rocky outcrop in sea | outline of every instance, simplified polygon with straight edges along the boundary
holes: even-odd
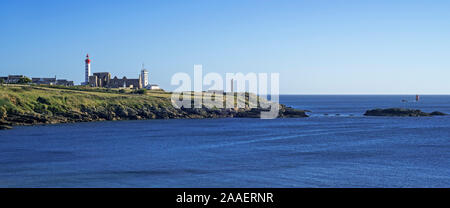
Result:
[[[447,114],[437,111],[431,113],[427,113],[417,109],[413,109],[395,108],[390,108],[386,109],[375,109],[366,111],[364,115],[367,116],[380,116],[401,117],[421,117],[438,116],[442,116],[447,115]]]

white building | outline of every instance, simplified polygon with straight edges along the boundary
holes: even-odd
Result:
[[[152,90],[159,90],[162,89],[158,86],[160,85],[154,84],[150,84],[152,85],[148,85],[147,89]]]
[[[142,87],[145,88],[149,85],[149,75],[148,71],[144,68],[144,65],[141,71],[141,77]]]

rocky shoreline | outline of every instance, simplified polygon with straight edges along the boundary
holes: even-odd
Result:
[[[184,108],[178,109],[171,107],[162,107],[156,108],[152,106],[145,106],[138,108],[119,105],[110,105],[106,107],[92,107],[84,106],[78,111],[56,112],[52,114],[27,113],[11,112],[0,112],[0,130],[5,130],[12,129],[13,126],[66,123],[82,122],[105,121],[134,120],[161,119],[191,119],[214,118],[259,118],[263,109],[259,108],[245,109],[212,109],[204,107],[202,108]],[[448,114],[436,111],[431,113],[427,113],[416,109],[390,108],[386,109],[379,109],[367,110],[363,116],[407,117],[419,117],[444,116]],[[308,116],[305,110],[299,110],[280,104],[279,118],[302,118]]]
[[[7,114],[2,116],[0,120],[0,130],[10,129],[14,126],[46,124],[68,123],[81,122],[104,121],[133,120],[160,119],[190,119],[213,118],[230,118],[234,117],[249,118],[260,118],[261,111],[265,110],[259,108],[247,109],[220,109],[198,108],[185,108],[179,109],[167,107],[156,108],[152,106],[145,106],[141,108],[137,108],[119,105],[113,105],[106,107],[82,107],[80,111],[73,111],[54,113],[51,115],[46,114],[30,113],[7,112]],[[279,118],[297,118],[308,117],[306,111],[294,109],[280,104]]]

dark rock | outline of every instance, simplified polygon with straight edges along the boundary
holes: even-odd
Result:
[[[280,113],[279,117],[286,118],[296,118],[309,117],[306,113],[307,111],[295,109],[290,107],[286,107],[283,105],[281,105],[280,109]]]
[[[393,108],[390,108],[386,109],[378,109],[370,110],[366,111],[364,115],[367,116],[380,116],[399,117],[422,117],[427,116],[444,115],[446,115],[440,112],[427,113],[420,111],[422,110],[413,109]]]
[[[447,114],[437,111],[435,111],[429,114],[432,116],[443,116],[447,115]]]
[[[262,109],[255,108],[247,111],[238,111],[236,115],[236,117],[254,118],[259,118],[261,114]]]
[[[7,125],[0,125],[0,130],[7,130],[12,129],[12,127]]]
[[[127,110],[128,118],[131,119],[136,120],[140,118],[140,115],[139,117],[137,111],[131,108],[127,108]]]
[[[124,118],[128,117],[128,113],[127,109],[124,108],[126,107],[121,106],[117,106],[115,110],[115,114],[120,117]]]

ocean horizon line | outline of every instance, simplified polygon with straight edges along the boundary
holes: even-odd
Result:
[[[319,94],[321,93],[313,94],[304,94],[284,93],[282,94],[278,94],[281,95],[286,96],[286,95],[290,96],[291,95],[310,96],[414,96],[418,95],[423,96],[450,96],[450,94]],[[259,95],[262,96],[264,95]]]

